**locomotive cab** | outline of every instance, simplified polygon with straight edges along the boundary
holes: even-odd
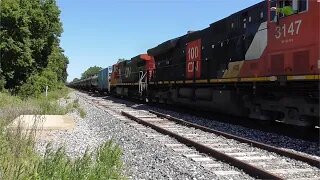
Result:
[[[268,50],[267,65],[267,75],[312,75],[319,74],[318,64],[319,56],[319,2],[315,1],[301,0],[275,0],[271,1],[268,1],[269,12],[268,29],[268,45],[267,52]],[[289,13],[287,14],[283,13],[282,9],[288,9]]]
[[[274,101],[270,100],[258,100],[254,102],[262,106],[265,112],[279,112],[283,118],[278,118],[284,123],[302,126],[317,124],[317,120],[319,116],[319,82],[319,78],[320,48],[319,44],[320,38],[319,34],[320,28],[320,2],[312,0],[267,0],[268,6],[268,18],[267,27],[268,31],[267,38],[267,45],[265,53],[261,59],[265,63],[261,63],[260,71],[263,76],[275,76],[279,83],[278,89],[274,88],[271,95],[278,100]],[[273,104],[279,104],[276,106]]]

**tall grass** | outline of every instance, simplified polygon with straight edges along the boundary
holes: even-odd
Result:
[[[67,97],[70,90],[67,88],[62,88],[62,89],[55,91],[49,92],[47,97],[44,95],[40,97],[36,98],[31,98],[23,99],[18,96],[14,96],[10,95],[7,93],[1,93],[0,91],[0,118],[10,119],[20,116],[18,115],[35,114],[43,115],[45,114],[62,115],[67,113],[69,109],[59,106],[58,101],[56,101],[60,98],[65,98]]]
[[[62,146],[55,151],[49,144],[46,148],[45,156],[41,156],[34,151],[34,133],[30,133],[27,137],[21,130],[19,133],[1,133],[0,138],[0,179],[12,180],[27,179],[72,179],[76,180],[81,179],[125,179],[122,174],[121,149],[111,141],[109,141],[101,145],[96,151],[92,152],[86,151],[84,155],[76,159],[70,159],[66,154],[65,150]]]
[[[74,101],[66,107],[62,107],[58,105],[57,100],[62,97],[67,98],[68,91],[64,89],[64,92],[55,92],[49,93],[48,97],[44,97],[35,99],[22,99],[18,97],[9,95],[4,93],[0,93],[0,179],[12,180],[21,179],[94,179],[125,179],[122,173],[121,150],[116,144],[111,141],[104,143],[95,151],[91,152],[87,151],[83,156],[76,159],[72,159],[66,155],[65,149],[62,146],[55,151],[49,144],[46,148],[45,154],[42,156],[34,150],[37,131],[35,127],[29,131],[24,131],[19,125],[17,129],[10,129],[6,127],[13,119],[23,114],[66,114],[71,108],[76,109],[81,109],[77,100]]]
[[[7,120],[11,120],[21,115],[28,115],[32,114],[45,115],[63,115],[74,109],[76,109],[79,113],[82,118],[86,117],[86,113],[80,106],[78,100],[74,100],[74,101],[69,103],[67,106],[63,107],[59,105],[57,100],[61,98],[68,99],[68,95],[70,91],[68,88],[63,88],[54,92],[49,92],[47,97],[43,96],[36,98],[21,99],[19,96],[12,96],[7,93],[0,93],[0,118]]]

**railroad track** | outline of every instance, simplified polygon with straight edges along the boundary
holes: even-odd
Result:
[[[141,131],[145,131],[149,127],[164,135],[168,135],[179,141],[179,143],[167,143],[166,146],[186,157],[200,163],[205,168],[216,173],[216,174],[227,178],[239,174],[239,171],[227,169],[223,164],[224,162],[241,170],[255,178],[270,179],[320,179],[320,160],[314,158],[275,147],[225,133],[194,124],[163,114],[153,111],[136,110],[121,104],[116,104],[111,101],[92,98],[91,100],[93,105],[96,105],[105,110],[112,115],[115,116]],[[163,142],[167,142],[166,139],[156,134],[148,132],[144,132],[148,138],[153,138],[158,139]],[[129,120],[127,118],[134,120],[134,122]]]

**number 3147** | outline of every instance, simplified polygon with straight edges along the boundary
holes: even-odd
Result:
[[[294,22],[293,23],[292,21],[290,25],[283,24],[282,26],[277,26],[276,29],[275,37],[278,39],[282,37],[284,37],[284,38],[288,35],[298,35],[299,33],[300,27],[302,23],[302,20],[298,20]]]

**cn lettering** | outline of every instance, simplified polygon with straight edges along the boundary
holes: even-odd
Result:
[[[188,72],[193,72],[195,69],[196,73],[199,69],[200,62],[198,61],[197,60],[195,65],[194,67],[194,62],[188,62],[188,64],[187,68]]]
[[[131,68],[129,67],[128,66],[125,70],[125,77],[128,78],[130,76],[131,72]]]

